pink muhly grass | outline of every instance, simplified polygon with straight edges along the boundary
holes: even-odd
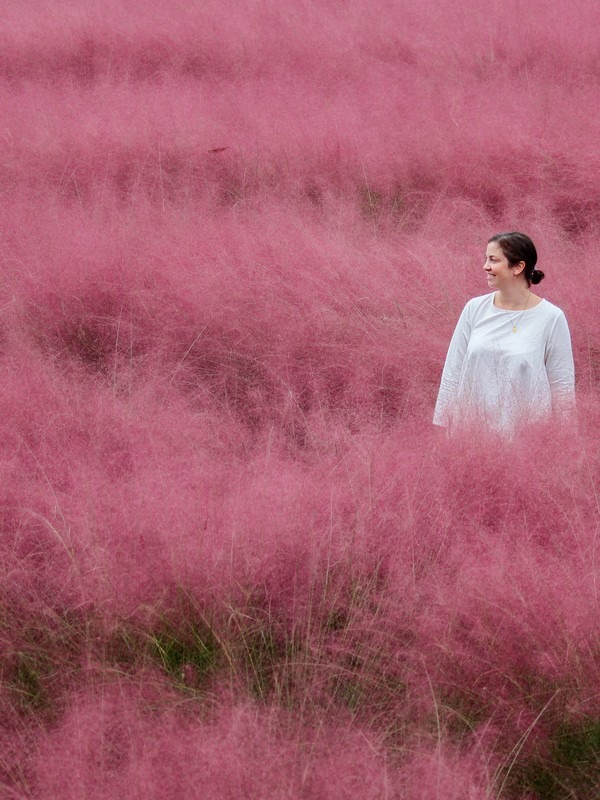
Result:
[[[286,715],[274,711],[266,712],[249,705],[223,705],[218,709],[191,713],[191,709],[166,707],[163,701],[152,700],[147,691],[132,684],[105,684],[77,698],[59,726],[50,735],[39,737],[36,749],[27,759],[35,798],[59,794],[65,797],[173,797],[201,791],[208,797],[354,797],[358,791],[365,797],[380,797],[387,790],[393,790],[395,779],[390,773],[377,744],[366,735],[326,723],[312,730],[289,720]],[[58,767],[61,753],[69,752],[73,767],[67,771]]]
[[[210,797],[534,798],[566,786],[573,797],[591,796],[598,712],[596,542],[599,522],[597,429],[600,339],[594,271],[598,255],[597,119],[595,3],[537,2],[516,12],[511,4],[439,4],[431,14],[413,3],[384,3],[375,16],[365,0],[224,8],[212,2],[180,8],[105,0],[95,4],[65,3],[59,24],[46,4],[6,8],[3,19],[0,94],[2,108],[0,334],[1,535],[0,540],[0,791],[11,797],[172,797],[203,792]],[[509,444],[482,432],[451,440],[431,429],[431,414],[448,340],[465,299],[485,291],[480,267],[487,237],[505,228],[524,228],[538,244],[544,296],[564,308],[571,327],[578,383],[578,425],[525,425]]]

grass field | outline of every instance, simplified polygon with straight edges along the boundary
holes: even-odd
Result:
[[[0,799],[258,798],[450,800],[589,800],[600,792],[599,445],[600,323],[597,271],[600,221],[597,5],[589,0],[423,2],[343,0],[232,3],[101,0],[49,3],[23,0],[0,10],[0,248],[0,442]],[[578,427],[528,426],[510,443],[483,434],[449,441],[430,422],[448,341],[465,300],[486,291],[482,267],[488,237],[507,228],[527,231],[539,248],[542,294],[565,311],[571,328],[577,379]]]

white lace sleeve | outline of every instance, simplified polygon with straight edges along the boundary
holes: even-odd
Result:
[[[433,418],[433,424],[446,427],[450,425],[455,411],[455,403],[459,385],[462,368],[471,332],[471,324],[469,303],[464,308],[460,316],[451,340],[445,362]]]
[[[569,328],[565,315],[561,312],[557,318],[547,342],[545,357],[545,364],[551,392],[553,411],[562,416],[573,412],[575,403],[574,380],[574,366]]]

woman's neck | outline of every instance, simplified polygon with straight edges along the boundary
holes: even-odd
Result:
[[[497,291],[494,302],[496,306],[509,310],[517,310],[524,309],[531,300],[532,291],[526,284],[521,284],[516,286],[502,289]]]

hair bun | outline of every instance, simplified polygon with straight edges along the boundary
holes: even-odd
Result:
[[[535,268],[532,272],[531,279],[531,283],[533,284],[537,284],[541,282],[541,281],[544,277],[544,272],[540,270],[536,269]]]

